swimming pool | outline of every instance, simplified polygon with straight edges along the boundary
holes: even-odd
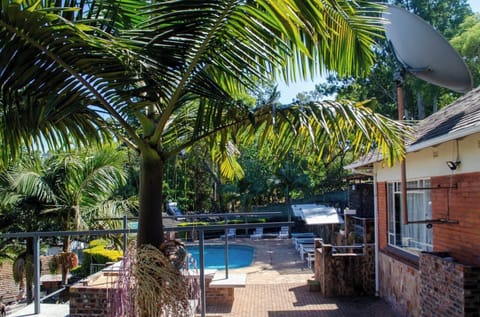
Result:
[[[228,268],[238,268],[250,266],[253,260],[254,251],[254,247],[242,245],[228,245]],[[225,245],[205,245],[204,250],[205,268],[210,269],[225,269]],[[198,246],[187,246],[187,250],[195,260],[197,268],[199,266],[199,250]]]

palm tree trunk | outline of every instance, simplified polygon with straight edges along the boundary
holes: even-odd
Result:
[[[160,155],[153,150],[146,153],[142,153],[140,179],[139,200],[140,204],[137,242],[137,246],[148,244],[158,247],[163,243],[164,239],[162,214],[164,201],[162,188],[163,180],[163,175],[165,164]]]

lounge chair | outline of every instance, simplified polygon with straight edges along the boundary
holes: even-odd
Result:
[[[303,244],[314,244],[315,242],[315,238],[295,238],[294,241],[295,249],[298,251],[300,251],[300,246]]]
[[[263,236],[263,227],[258,227],[256,228],[254,233],[250,235],[250,239],[261,239]]]
[[[236,229],[234,228],[229,228],[227,232],[226,238],[229,239],[234,239],[235,241],[236,237]],[[225,235],[221,235],[220,238],[223,240],[225,240]]]
[[[312,264],[315,260],[315,254],[312,252],[308,253],[307,252],[307,256],[306,259],[308,268],[312,269]]]
[[[293,233],[291,234],[292,238],[300,238],[315,237],[315,234],[311,232],[303,232],[299,233]]]
[[[278,238],[281,239],[288,239],[289,235],[289,227],[287,226],[282,226],[279,233],[278,234]]]
[[[314,251],[314,244],[306,243],[302,244],[300,244],[299,248],[298,252],[299,250],[300,257],[302,261],[305,259],[305,256]]]

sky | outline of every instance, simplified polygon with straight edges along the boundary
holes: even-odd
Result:
[[[322,80],[321,76],[312,81],[305,81],[293,83],[287,86],[284,82],[278,82],[278,89],[281,93],[280,102],[284,104],[291,103],[297,94],[301,92],[314,90],[316,84],[320,83]],[[467,0],[474,12],[480,13],[480,0]]]

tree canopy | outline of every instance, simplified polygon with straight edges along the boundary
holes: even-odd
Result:
[[[39,145],[72,147],[101,142],[115,137],[140,153],[139,228],[138,243],[158,245],[163,239],[161,211],[163,207],[163,181],[165,162],[201,140],[215,153],[215,161],[220,163],[222,174],[234,169],[237,144],[248,144],[258,137],[260,146],[280,157],[289,153],[317,152],[319,160],[343,147],[359,154],[377,146],[390,161],[402,157],[401,125],[373,112],[363,104],[329,102],[283,105],[263,103],[253,108],[237,97],[278,75],[290,80],[311,75],[315,71],[335,70],[340,75],[365,75],[373,61],[371,47],[381,31],[381,19],[377,18],[381,5],[368,2],[299,0],[263,1],[187,1],[163,2],[106,0],[59,3],[51,1],[26,1],[2,1],[0,9],[0,80],[3,84],[0,96],[1,109],[0,123],[4,157],[15,157],[21,145],[31,149]]]
[[[399,67],[385,40],[379,40],[375,50],[376,61],[372,68],[371,74],[364,78],[347,77],[337,74],[327,77],[326,82],[317,85],[315,91],[299,94],[300,100],[314,100],[322,98],[327,95],[335,95],[338,100],[344,99],[357,100],[375,99],[374,110],[392,118],[397,118],[396,95],[396,84],[393,78]],[[474,86],[480,84],[477,65],[467,51],[466,46],[461,47],[468,35],[467,29],[474,32],[471,28],[475,20],[471,9],[466,0],[440,0],[436,1],[416,0],[396,0],[388,2],[402,7],[420,16],[448,40],[452,40],[453,45],[465,59],[472,73],[474,80]],[[411,76],[406,76],[405,83],[405,118],[416,120],[422,119],[436,111],[440,108],[452,102],[459,94],[433,85]]]

